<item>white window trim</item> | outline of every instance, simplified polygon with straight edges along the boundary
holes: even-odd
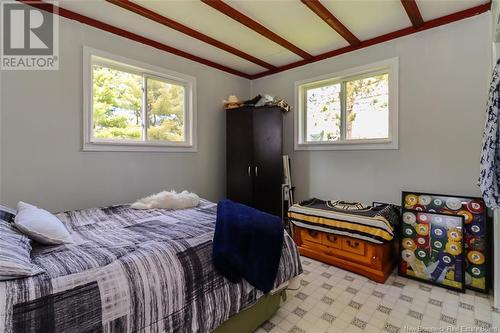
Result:
[[[398,149],[398,94],[399,60],[397,57],[334,73],[295,82],[294,88],[295,98],[294,127],[294,147],[296,151],[301,150],[375,150]],[[303,96],[303,88],[325,81],[340,81],[346,78],[361,76],[365,74],[381,72],[382,71],[388,72],[389,78],[389,138],[385,139],[368,139],[346,140],[331,142],[309,142],[305,141],[305,114]]]
[[[197,133],[196,78],[191,76],[116,55],[110,53],[84,46],[83,51],[83,143],[83,151],[139,151],[162,152],[197,152]],[[136,72],[144,74],[148,77],[172,81],[183,84],[186,89],[185,104],[186,111],[185,118],[185,135],[186,141],[180,142],[147,141],[115,140],[95,139],[92,135],[93,96],[92,81],[92,57],[103,58],[107,67],[114,62],[118,63],[117,67],[122,70],[126,68],[132,72]]]

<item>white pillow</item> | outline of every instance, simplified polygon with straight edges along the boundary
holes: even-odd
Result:
[[[43,272],[42,269],[31,262],[31,241],[27,236],[22,234],[9,223],[0,219],[0,281],[30,276]]]
[[[17,206],[18,210],[14,223],[17,228],[32,239],[42,244],[52,245],[56,244],[73,243],[73,239],[62,222],[54,215],[47,211],[23,202],[19,202]]]

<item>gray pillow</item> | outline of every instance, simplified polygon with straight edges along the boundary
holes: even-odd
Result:
[[[42,269],[32,263],[30,256],[32,248],[28,237],[22,234],[9,223],[0,219],[0,280],[6,280],[35,275],[41,273]]]
[[[8,207],[0,204],[0,220],[3,220],[9,222],[13,222],[15,217],[16,212],[15,210]]]

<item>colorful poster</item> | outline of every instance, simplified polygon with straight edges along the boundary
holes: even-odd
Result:
[[[399,271],[400,275],[442,286],[449,289],[463,291],[465,287],[465,276],[464,272],[465,264],[463,231],[464,225],[464,217],[460,215],[451,215],[403,209],[402,222],[400,232],[401,241]]]
[[[412,192],[403,192],[403,208],[407,210],[414,210],[423,212],[448,214],[452,215],[463,216],[464,220],[465,274],[465,280],[466,288],[488,293],[489,280],[488,267],[489,267],[488,256],[489,251],[486,212],[484,201],[480,198],[471,197],[442,195]]]

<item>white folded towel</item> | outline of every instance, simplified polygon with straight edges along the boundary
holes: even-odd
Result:
[[[197,194],[186,191],[179,193],[173,190],[171,191],[163,191],[159,193],[148,196],[137,201],[131,205],[131,208],[138,209],[153,209],[157,208],[164,209],[184,209],[198,206],[200,199]]]

